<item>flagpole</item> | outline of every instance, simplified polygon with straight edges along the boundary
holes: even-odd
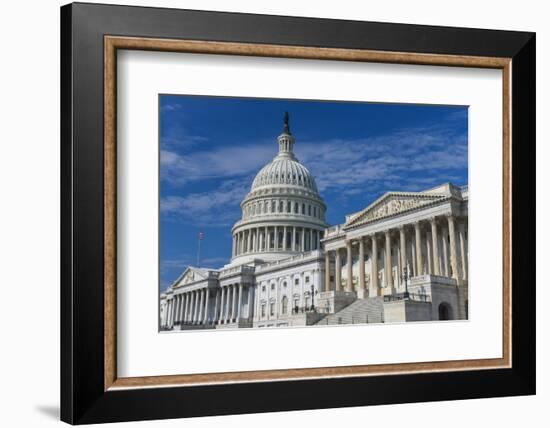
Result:
[[[200,256],[201,242],[201,238],[199,233],[198,239],[198,243],[197,260],[197,267],[200,268]]]

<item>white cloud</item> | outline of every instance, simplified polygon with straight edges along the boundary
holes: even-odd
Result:
[[[336,139],[321,141],[297,141],[295,148],[299,159],[312,172],[322,195],[335,195],[341,200],[363,196],[373,197],[389,190],[422,190],[446,181],[456,181],[467,166],[467,135],[460,133],[452,133],[445,123],[437,126],[401,129],[389,135],[368,137],[352,140]],[[212,190],[164,197],[161,201],[161,211],[163,215],[194,224],[225,226],[232,223],[240,217],[240,203],[249,190],[254,176],[260,168],[273,158],[277,150],[275,141],[252,144],[226,145],[209,150],[197,151],[186,155],[167,148],[161,152],[161,178],[173,185],[182,187],[202,180],[221,179],[221,184]]]
[[[191,193],[184,196],[176,196],[172,195],[161,198],[160,208],[163,215],[170,217],[199,226],[224,226],[232,223],[240,217],[240,213],[239,204],[249,190],[250,185],[249,180],[227,180],[214,190],[197,193]]]
[[[276,144],[266,144],[223,146],[212,150],[198,151],[186,155],[177,153],[173,150],[167,149],[161,150],[160,160],[161,164],[161,178],[174,185],[183,185],[195,181],[211,179],[235,178],[255,172],[271,159],[276,151]]]

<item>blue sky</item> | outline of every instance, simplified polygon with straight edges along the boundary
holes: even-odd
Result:
[[[163,95],[159,97],[160,119],[160,269],[161,289],[165,289],[187,266],[196,264],[198,231],[206,233],[201,245],[201,266],[218,268],[229,262],[231,254],[231,226],[241,215],[239,204],[249,190],[256,173],[277,154],[276,138],[282,130],[283,113],[289,111],[291,130],[296,140],[295,151],[298,158],[314,175],[320,192],[328,207],[327,222],[332,225],[344,222],[345,215],[361,210],[386,191],[418,191],[449,181],[461,186],[468,183],[467,158],[467,107],[265,99]]]

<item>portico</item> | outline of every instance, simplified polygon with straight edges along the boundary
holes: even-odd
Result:
[[[346,223],[328,228],[322,243],[325,249],[325,257],[328,262],[334,260],[336,270],[333,281],[325,282],[325,291],[353,291],[359,296],[371,297],[389,295],[405,292],[405,282],[415,277],[428,275],[452,278],[456,286],[463,286],[467,285],[467,203],[454,187],[443,185],[426,194],[404,193],[388,193],[361,212],[348,216]]]

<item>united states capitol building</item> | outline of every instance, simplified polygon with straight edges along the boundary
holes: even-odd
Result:
[[[308,169],[298,161],[293,151],[295,141],[285,116],[284,130],[277,140],[280,149],[274,159],[257,173],[249,192],[241,203],[242,217],[232,227],[232,257],[230,263],[219,269],[188,267],[160,297],[160,329],[165,330],[277,327],[468,319],[468,189],[447,183],[419,192],[389,191],[359,212],[348,214],[343,223],[329,227],[325,220],[326,206]]]

